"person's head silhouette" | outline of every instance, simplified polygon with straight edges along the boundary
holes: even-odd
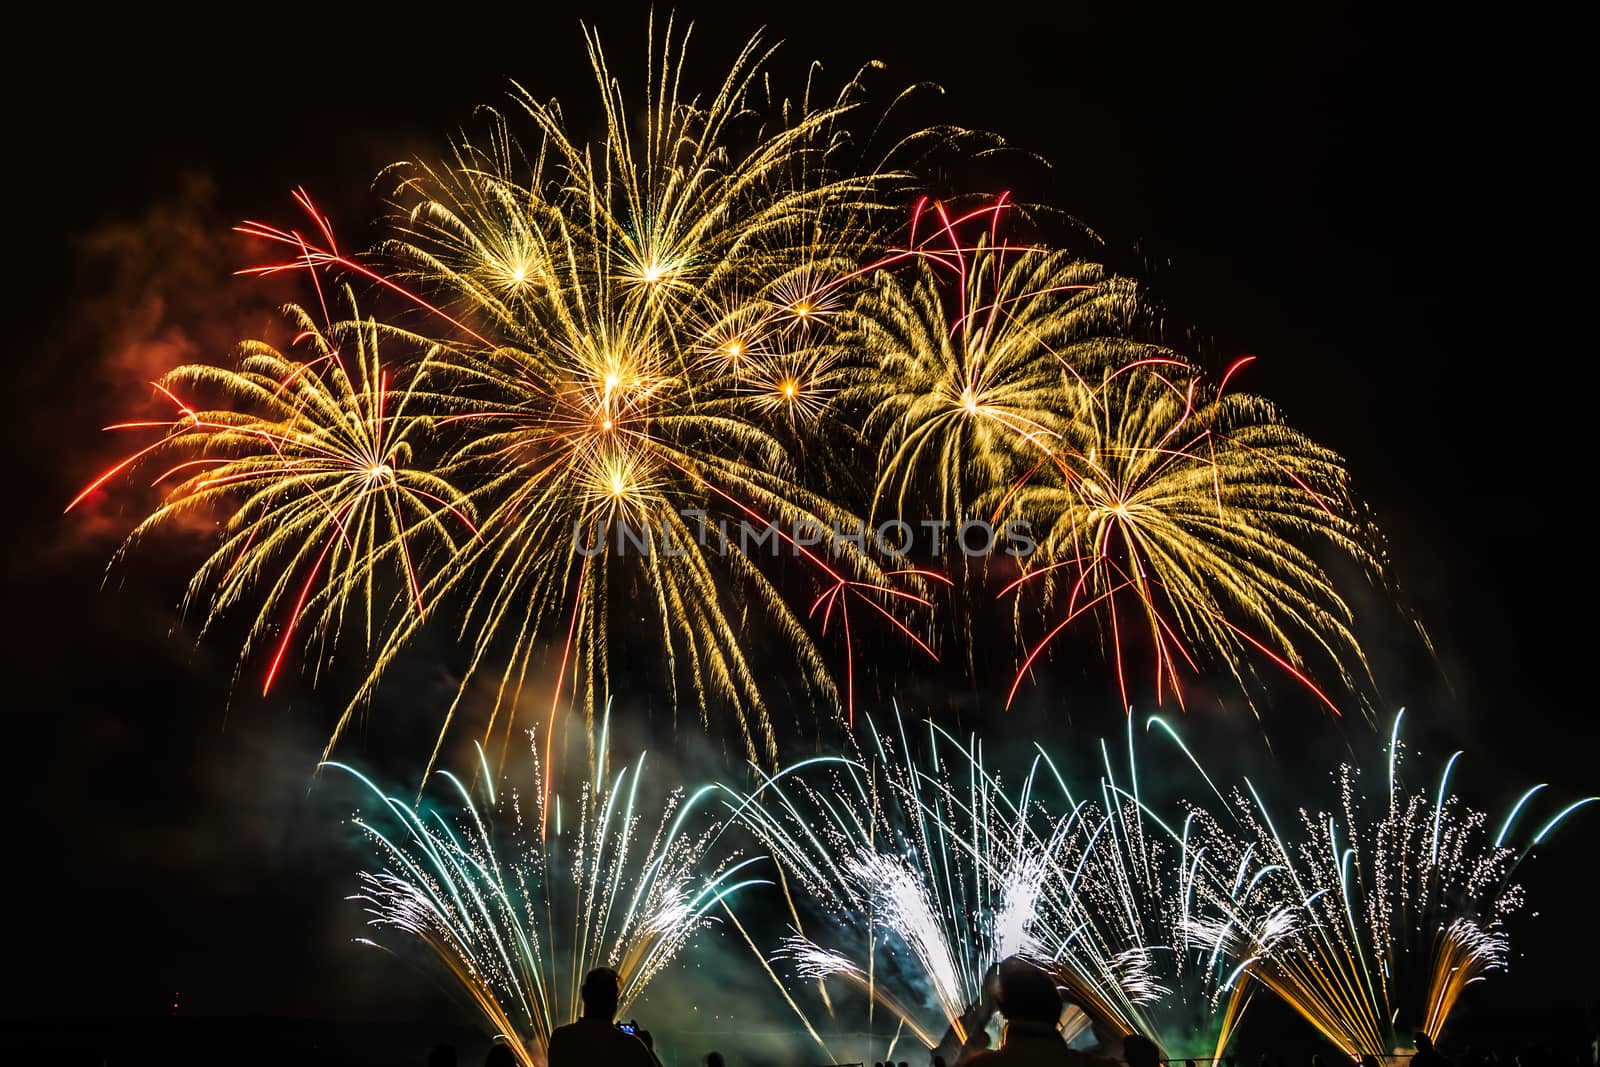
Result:
[[[1160,1051],[1157,1045],[1148,1038],[1140,1034],[1131,1034],[1124,1039],[1123,1048],[1125,1061],[1129,1067],[1158,1067],[1160,1060]]]
[[[1379,1061],[1376,1055],[1371,1053],[1364,1053],[1360,1059],[1360,1067],[1380,1067]]]
[[[510,1048],[502,1042],[497,1041],[490,1049],[485,1058],[484,1067],[516,1067],[516,1058]]]
[[[1433,1051],[1433,1047],[1432,1040],[1426,1032],[1419,1031],[1414,1034],[1415,1048],[1420,1052],[1429,1052]]]
[[[430,1050],[427,1062],[429,1067],[457,1067],[457,1051],[454,1045],[446,1044],[439,1044]]]
[[[719,1052],[713,1051],[707,1054],[704,1059],[704,1067],[724,1067],[724,1059]]]
[[[585,1018],[596,1018],[608,1023],[613,1020],[618,1006],[620,987],[620,979],[616,972],[609,968],[598,968],[591,971],[584,979],[581,990]]]
[[[999,986],[997,999],[999,1011],[1010,1022],[1041,1022],[1055,1024],[1061,1015],[1061,999],[1053,981],[1043,971],[1022,959],[1011,957],[1001,962],[998,972]]]

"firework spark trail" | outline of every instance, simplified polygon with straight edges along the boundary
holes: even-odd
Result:
[[[609,775],[606,729],[602,724],[599,748],[575,804],[577,818],[546,832],[543,805],[560,794],[545,792],[537,745],[530,745],[535,781],[533,818],[524,812],[519,793],[502,787],[497,796],[487,777],[481,803],[455,774],[439,772],[453,795],[453,810],[390,797],[361,772],[342,764],[328,764],[354,775],[377,799],[377,813],[355,819],[376,846],[378,867],[360,872],[358,894],[375,928],[400,932],[425,944],[477,1009],[493,1034],[504,1037],[524,1067],[542,1064],[552,1029],[579,1017],[581,978],[596,966],[610,966],[621,976],[621,1013],[739,891],[765,882],[744,876],[753,861],[711,857],[720,825],[704,816],[711,785],[688,793],[644,788],[645,756]]]
[[[1236,980],[1263,984],[1350,1055],[1385,1055],[1408,1045],[1413,1028],[1436,1039],[1465,988],[1507,965],[1508,949],[1507,917],[1522,905],[1522,890],[1510,880],[1521,859],[1566,817],[1595,798],[1585,798],[1555,814],[1522,848],[1504,844],[1518,813],[1538,788],[1520,797],[1491,842],[1485,814],[1467,808],[1448,788],[1460,752],[1449,758],[1435,788],[1409,791],[1401,779],[1400,719],[1397,715],[1388,756],[1386,789],[1374,798],[1361,793],[1359,771],[1346,764],[1339,777],[1340,804],[1333,814],[1300,809],[1298,821],[1280,833],[1255,787],[1246,780],[1247,795],[1236,793],[1234,806],[1243,837],[1268,866],[1250,892],[1275,902],[1277,914],[1259,929],[1218,929],[1215,935],[1244,960]]]

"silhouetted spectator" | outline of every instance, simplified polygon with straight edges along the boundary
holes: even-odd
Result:
[[[1124,1059],[1128,1067],[1159,1067],[1161,1060],[1160,1050],[1152,1040],[1139,1034],[1132,1034],[1125,1038],[1123,1045]]]
[[[1411,1067],[1454,1067],[1451,1061],[1437,1052],[1430,1037],[1424,1031],[1415,1033],[1415,1044],[1416,1052],[1410,1060]]]
[[[1196,1067],[1195,1061],[1192,1059],[1185,1059],[1184,1063],[1184,1067]]]
[[[1380,1062],[1377,1056],[1371,1053],[1367,1053],[1362,1055],[1359,1062],[1361,1067],[1380,1067]]]
[[[513,1052],[505,1043],[497,1041],[491,1047],[485,1058],[484,1067],[516,1067],[516,1058]]]
[[[703,1061],[704,1067],[725,1067],[725,1062],[723,1056],[718,1052],[712,1051],[705,1056]]]
[[[1021,959],[1012,956],[998,966],[996,1006],[1006,1023],[1001,1048],[991,1051],[977,1051],[964,1057],[961,1063],[973,1067],[1100,1067],[1100,1062],[1087,1054],[1070,1049],[1058,1030],[1062,1007],[1061,997],[1052,979],[1040,969]]]
[[[448,1044],[439,1044],[429,1051],[427,1062],[428,1067],[457,1067],[458,1059],[456,1046]]]
[[[551,1035],[548,1053],[548,1067],[597,1067],[602,1064],[612,1067],[656,1067],[657,1062],[651,1051],[640,1039],[617,1028],[613,1022],[618,1003],[620,980],[616,972],[608,968],[600,968],[590,972],[585,978],[581,988],[583,1015],[578,1021],[558,1028]]]

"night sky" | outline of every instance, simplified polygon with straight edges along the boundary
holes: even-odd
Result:
[[[1410,704],[1424,762],[1465,747],[1461,790],[1495,812],[1533,781],[1569,798],[1596,791],[1591,549],[1593,134],[1587,38],[1554,10],[1516,4],[1481,22],[1462,9],[1435,15],[1324,4],[1225,10],[1223,5],[974,5],[968,10],[859,4],[766,7],[780,71],[817,56],[841,79],[870,57],[887,61],[883,87],[928,79],[945,88],[930,116],[991,131],[1054,162],[1027,190],[1093,228],[1109,261],[1137,274],[1207,358],[1258,355],[1244,386],[1276,399],[1298,426],[1343,453],[1387,533],[1405,601],[1434,637],[1438,662],[1419,656],[1400,616],[1377,598],[1361,604],[1386,705]],[[282,5],[232,7],[184,23],[147,10],[14,24],[6,78],[9,389],[5,625],[8,812],[6,1017],[166,1015],[177,992],[185,1015],[465,1019],[427,980],[349,945],[359,918],[342,899],[361,854],[340,837],[349,799],[312,784],[311,769],[344,697],[289,685],[264,701],[233,681],[235,645],[196,641],[175,611],[198,541],[153,540],[104,580],[106,561],[137,513],[137,493],[63,518],[61,508],[119,447],[98,429],[149,397],[148,380],[182,359],[219,357],[298,292],[231,277],[251,254],[227,232],[241,218],[292,219],[291,188],[305,184],[357,246],[382,206],[369,182],[384,163],[437,153],[478,104],[503,102],[508,78],[541,95],[588,103],[578,8],[447,6],[420,18]],[[1525,956],[1474,1010],[1568,1016],[1600,995],[1592,902],[1600,813],[1574,820],[1525,870],[1533,905],[1512,930]],[[1308,706],[1267,717],[1286,779],[1309,757],[1377,752],[1377,731],[1356,720],[1333,727]],[[764,17],[680,5],[697,22],[690,66],[710,78]],[[613,4],[597,20],[624,78],[640,69],[645,8]],[[376,729],[357,736],[352,753],[401,771],[415,762],[407,739]],[[1255,727],[1224,721],[1206,742],[1213,760],[1263,748]],[[1121,729],[1114,702],[1071,716],[1084,737]],[[1197,712],[1192,736],[1223,719]]]

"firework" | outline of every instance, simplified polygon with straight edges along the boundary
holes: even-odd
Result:
[[[1491,841],[1485,815],[1467,808],[1448,788],[1459,752],[1447,761],[1435,788],[1409,791],[1401,779],[1400,716],[1391,735],[1386,788],[1371,798],[1362,792],[1360,775],[1347,764],[1339,776],[1341,803],[1334,814],[1306,811],[1281,834],[1252,784],[1234,799],[1243,835],[1268,871],[1253,891],[1277,900],[1276,915],[1258,931],[1235,928],[1219,932],[1243,959],[1240,980],[1258,982],[1278,996],[1352,1057],[1369,1053],[1382,1056],[1409,1045],[1412,1030],[1437,1038],[1464,989],[1505,966],[1508,958],[1507,916],[1519,907],[1523,893],[1510,879],[1521,858],[1572,812],[1596,799],[1588,797],[1559,811],[1521,848],[1505,844],[1522,808],[1539,787],[1524,794]]]
[[[1349,606],[1316,556],[1319,546],[1342,554],[1375,575],[1381,572],[1372,531],[1362,520],[1341,458],[1285,424],[1270,402],[1226,389],[1237,363],[1215,388],[1170,360],[1150,359],[1065,382],[1059,392],[1064,440],[1027,483],[997,492],[1006,506],[1031,520],[1042,549],[1008,592],[1037,585],[1054,616],[1050,629],[1031,646],[1012,686],[1011,697],[1056,637],[1085,615],[1101,620],[1126,706],[1129,689],[1124,665],[1131,647],[1143,642],[1154,656],[1158,694],[1169,690],[1182,702],[1182,675],[1207,661],[1226,670],[1246,693],[1257,691],[1254,657],[1263,657],[1304,685],[1337,714],[1337,705],[1310,677],[1309,655],[1338,673],[1346,688],[1358,691],[1369,675]]]
[[[1078,1003],[1106,1036],[1139,1033],[1153,1040],[1169,1058],[1221,1059],[1248,1004],[1252,987],[1232,981],[1237,971],[1218,930],[1259,930],[1277,914],[1274,904],[1253,893],[1264,865],[1205,808],[1187,799],[1174,804],[1182,818],[1163,818],[1140,794],[1133,720],[1129,717],[1126,767],[1119,773],[1105,743],[1101,743],[1103,774],[1087,795],[1076,794],[1051,759],[1046,761],[1072,813],[1043,896],[1049,903],[1035,927],[1033,955],[1053,970],[1069,998]],[[1165,722],[1154,717],[1147,724],[1177,739]]]
[[[410,405],[435,430],[430,467],[463,491],[436,494],[481,520],[474,536],[449,540],[429,574],[412,567],[406,543],[417,521],[361,529],[368,556],[402,556],[414,609],[369,624],[370,673],[334,730],[329,749],[426,618],[421,607],[452,596],[450,617],[471,652],[469,678],[490,663],[503,669],[485,733],[510,730],[522,683],[552,642],[560,646],[545,743],[554,743],[558,711],[575,701],[589,720],[611,687],[612,624],[622,611],[657,631],[672,702],[686,692],[702,717],[730,708],[749,755],[775,761],[776,743],[762,686],[748,656],[751,639],[781,642],[792,655],[800,686],[820,704],[848,709],[853,699],[851,612],[865,613],[926,649],[910,620],[926,606],[923,575],[880,567],[857,517],[803,484],[794,439],[830,396],[833,357],[822,342],[868,254],[890,227],[888,204],[911,180],[888,163],[943,135],[922,132],[880,147],[846,134],[865,97],[859,76],[830,98],[809,80],[798,100],[771,97],[767,66],[773,49],[752,38],[711,95],[684,90],[686,33],[650,31],[650,59],[639,96],[625,93],[595,35],[586,38],[607,126],[604,146],[573,138],[559,106],[517,89],[515,109],[533,134],[526,147],[512,135],[513,118],[492,116],[482,140],[462,139],[448,163],[394,168],[395,235],[367,257],[341,252],[330,223],[301,192],[310,232],[251,222],[240,230],[288,252],[245,273],[358,276],[440,338],[412,370],[425,369],[431,388]],[[259,602],[258,631],[339,630],[343,610],[304,614],[321,604],[271,588]],[[273,546],[323,567],[324,530],[275,522]],[[215,507],[231,528],[259,526],[234,494],[188,494],[182,505]],[[832,625],[845,644],[845,684],[838,684],[819,643]],[[767,552],[747,546],[744,529],[773,530]],[[238,600],[258,567],[245,567],[225,599]],[[791,598],[814,597],[811,618]],[[342,610],[346,595],[330,592],[325,603]],[[339,589],[371,588],[348,575]]]
[[[870,286],[857,302],[841,345],[856,356],[840,406],[864,412],[864,432],[879,447],[874,509],[885,504],[906,515],[926,501],[957,524],[970,518],[980,496],[1024,477],[1041,463],[1053,463],[1067,440],[1071,408],[1063,404],[1064,386],[1076,376],[1127,362],[1148,350],[1125,336],[1137,307],[1132,284],[1069,252],[1008,245],[998,234],[1009,205],[1003,196],[990,205],[953,218],[944,204],[918,204],[907,248],[879,261]],[[922,226],[932,229],[931,236],[918,238]]]
[[[1138,339],[1150,312],[1132,283],[1071,252],[1008,243],[1009,199],[960,214],[916,194],[911,168],[936,147],[968,147],[971,135],[941,129],[866,138],[864,71],[830,95],[809,75],[793,99],[772,94],[769,46],[753,37],[709,94],[686,89],[687,32],[650,27],[645,77],[628,92],[593,32],[585,35],[604,121],[603,144],[575,137],[559,104],[516,88],[511,107],[456,143],[443,161],[391,167],[392,234],[367,255],[341,252],[331,224],[301,191],[306,231],[252,222],[239,228],[284,256],[243,272],[360,279],[405,326],[300,324],[315,352],[305,365],[258,351],[241,371],[184,367],[162,385],[174,396],[196,382],[231,392],[236,408],[198,414],[186,399],[161,436],[106,477],[181,453],[158,481],[182,480],[135,536],[182,512],[204,513],[222,526],[221,544],[190,585],[211,621],[234,609],[253,615],[244,652],[272,636],[269,686],[299,642],[315,673],[357,618],[367,673],[332,731],[329,753],[427,620],[441,617],[468,651],[459,689],[440,726],[434,760],[471,684],[498,675],[482,738],[509,743],[529,675],[552,678],[542,737],[553,746],[566,708],[581,710],[586,730],[614,687],[614,647],[651,642],[671,707],[730,716],[748,756],[775,767],[778,749],[763,654],[778,651],[796,700],[852,716],[863,626],[916,654],[935,655],[932,591],[953,577],[899,565],[863,521],[885,510],[960,527],[978,511],[1040,530],[1042,552],[1010,587],[1022,633],[1026,590],[1050,622],[1024,649],[1011,696],[1067,627],[1086,614],[1099,621],[1126,698],[1128,659],[1149,648],[1159,695],[1182,695],[1181,670],[1219,666],[1248,689],[1263,656],[1333,703],[1311,677],[1328,660],[1351,688],[1367,676],[1347,605],[1316,556],[1330,546],[1376,574],[1378,557],[1339,458],[1288,427],[1264,400],[1205,386],[1182,358]],[[375,354],[379,337],[402,344],[401,397]],[[852,447],[864,439],[876,451],[876,470],[862,472]],[[962,596],[988,574],[966,566]],[[892,237],[914,201],[908,237]]]
[[[1397,1049],[1402,1026],[1438,1035],[1462,991],[1508,958],[1504,919],[1522,899],[1510,876],[1527,850],[1505,845],[1541,785],[1521,795],[1490,842],[1486,818],[1464,808],[1448,789],[1454,756],[1435,788],[1408,794],[1399,778],[1397,718],[1384,808],[1368,826],[1352,769],[1342,773],[1342,816],[1301,814],[1297,837],[1282,838],[1252,784],[1230,801],[1166,721],[1152,717],[1147,726],[1174,741],[1218,805],[1179,798],[1165,816],[1143,797],[1131,718],[1123,768],[1101,742],[1102,774],[1087,790],[1075,789],[1043,749],[1014,793],[987,767],[976,739],[962,746],[930,724],[925,765],[911,760],[903,726],[894,738],[872,732],[872,757],[823,757],[797,763],[729,802],[733,815],[766,846],[795,889],[789,903],[794,929],[779,954],[801,980],[842,980],[863,990],[905,1030],[933,1049],[942,1024],[949,1052],[984,1026],[985,983],[998,960],[1019,954],[1051,970],[1071,1010],[1063,1032],[1093,1031],[1100,1044],[1135,1032],[1153,1039],[1168,1057],[1221,1058],[1259,987],[1277,995],[1353,1056]],[[1573,812],[1598,799],[1584,798],[1544,819],[1526,847],[1540,843]],[[795,897],[822,914],[819,938],[806,933]],[[1039,785],[1041,768],[1059,786],[1060,806]],[[1162,773],[1164,792],[1176,776]]]
[[[710,856],[718,834],[716,820],[703,818],[710,785],[687,794],[644,787],[645,757],[612,773],[603,719],[599,743],[577,799],[562,812],[560,794],[543,788],[537,747],[531,747],[535,787],[526,803],[516,791],[492,789],[487,760],[482,760],[483,796],[477,800],[465,782],[447,771],[438,772],[452,795],[450,804],[410,803],[389,795],[355,769],[333,763],[361,780],[378,800],[376,816],[355,819],[376,846],[378,867],[360,872],[358,895],[374,928],[420,942],[439,960],[496,1036],[503,1037],[525,1067],[542,1064],[552,1029],[578,1019],[582,978],[594,967],[609,966],[621,976],[619,1011],[623,1013],[730,897],[758,881],[741,877],[751,862]]]
[[[769,851],[794,889],[789,902],[794,928],[779,954],[801,979],[839,979],[860,989],[904,1031],[926,1046],[956,1050],[989,1021],[980,1010],[993,967],[1011,955],[1035,955],[1042,923],[1061,923],[1060,906],[1048,895],[1066,881],[1059,860],[1077,819],[1052,816],[1035,798],[1036,766],[1011,791],[987,768],[976,740],[962,746],[931,724],[922,763],[912,755],[902,722],[896,735],[884,736],[871,722],[871,755],[804,760],[762,780],[756,790],[730,798],[731,819],[744,824]],[[1061,956],[1061,969],[1074,969],[1074,982],[1085,989],[1123,981],[1116,961],[1097,954],[1095,944]],[[820,916],[821,941],[806,932],[795,896]],[[1073,1027],[1084,1025],[1085,1016],[1073,1013]]]
[[[835,407],[859,416],[878,457],[872,508],[908,515],[928,506],[953,527],[974,518],[1026,521],[1043,549],[1006,593],[1038,588],[1051,620],[1046,633],[1027,647],[1010,698],[1060,634],[1085,616],[1101,622],[1126,707],[1129,695],[1126,664],[1141,643],[1153,654],[1157,692],[1183,697],[1181,673],[1219,664],[1249,693],[1258,690],[1253,659],[1264,656],[1334,705],[1308,674],[1311,649],[1353,690],[1365,680],[1366,663],[1352,629],[1351,610],[1315,557],[1319,546],[1333,547],[1376,575],[1379,558],[1339,457],[1290,427],[1265,400],[1225,389],[1238,364],[1213,388],[1176,353],[1137,338],[1148,311],[1132,283],[1068,251],[1008,244],[1001,234],[1009,206],[1005,197],[955,217],[942,204],[919,204],[906,248],[882,257],[846,319],[841,346],[849,355]]]
[[[236,368],[193,365],[173,369],[156,388],[178,410],[170,421],[124,423],[112,429],[160,432],[159,439],[101,476],[69,506],[69,510],[106,481],[135,467],[157,469],[153,483],[166,489],[164,502],[135,528],[123,550],[146,534],[182,516],[223,514],[218,543],[191,580],[184,605],[203,611],[202,632],[236,608],[251,613],[240,664],[256,645],[277,635],[262,685],[269,689],[297,638],[327,653],[338,639],[359,636],[365,648],[380,644],[397,617],[420,619],[427,613],[425,557],[451,555],[474,537],[473,505],[444,478],[417,460],[416,442],[427,433],[425,371],[432,348],[423,341],[358,316],[321,327],[304,308],[287,311],[302,359],[257,342],[242,344]],[[412,355],[397,374],[380,357],[380,343]],[[222,397],[232,406],[207,410],[198,398]],[[392,574],[401,578],[399,595],[390,595]]]

